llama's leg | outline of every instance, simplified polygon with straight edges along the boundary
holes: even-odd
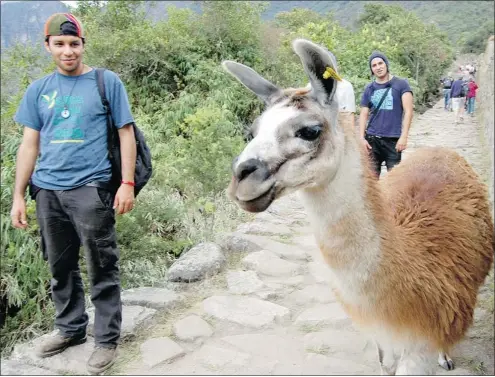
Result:
[[[426,349],[421,349],[407,350],[406,348],[403,352],[397,367],[396,375],[431,375],[435,374],[434,364],[432,358],[431,352]]]
[[[438,362],[441,367],[449,371],[454,369],[455,367],[454,363],[447,353],[446,354],[443,350],[439,352]]]
[[[381,346],[376,340],[375,343],[377,350],[380,365],[381,375],[395,375],[398,360],[392,348],[388,347]]]

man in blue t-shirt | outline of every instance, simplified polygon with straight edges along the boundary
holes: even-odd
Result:
[[[363,93],[361,101],[360,124],[360,136],[364,147],[369,151],[374,170],[379,178],[381,170],[381,165],[384,160],[388,171],[401,161],[402,151],[406,149],[409,130],[413,115],[413,100],[412,91],[407,81],[390,74],[388,58],[382,53],[374,52],[369,59],[369,65],[372,73],[375,77],[375,81],[367,85]]]
[[[465,99],[467,92],[464,88],[465,84],[464,80],[462,75],[459,75],[457,79],[452,84],[450,93],[452,102],[452,108],[454,112],[455,118],[455,124],[459,124],[459,120],[463,120],[464,111]]]
[[[90,373],[101,373],[114,363],[121,328],[122,312],[120,279],[118,266],[119,252],[116,242],[114,209],[119,215],[132,210],[134,202],[134,175],[136,156],[136,145],[133,128],[133,119],[124,86],[116,74],[106,69],[104,75],[106,96],[109,100],[115,125],[118,129],[122,159],[122,182],[116,193],[109,188],[111,165],[108,155],[106,113],[99,94],[94,70],[83,63],[85,39],[82,24],[70,13],[58,13],[51,16],[45,24],[45,48],[52,55],[57,67],[55,72],[31,83],[25,93],[14,119],[24,126],[22,141],[17,154],[15,187],[11,217],[13,226],[24,230],[27,226],[26,215],[25,192],[29,183],[31,195],[36,201],[36,213],[41,235],[41,246],[44,258],[48,260],[52,275],[51,286],[52,296],[56,311],[55,326],[59,331],[40,345],[37,352],[40,357],[49,357],[61,352],[68,347],[85,342],[88,317],[85,308],[85,298],[79,266],[79,247],[84,246],[91,289],[91,298],[95,308],[94,335],[96,347],[87,364]]]

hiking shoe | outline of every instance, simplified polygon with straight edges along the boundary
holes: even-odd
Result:
[[[117,347],[108,348],[102,347],[97,346],[89,359],[87,363],[87,367],[88,371],[92,374],[99,374],[103,372],[109,368],[113,365],[117,356]]]
[[[37,348],[36,352],[37,356],[43,358],[53,356],[57,354],[62,352],[69,347],[85,343],[86,341],[86,334],[82,337],[69,337],[65,336],[60,333],[55,334],[47,339]]]

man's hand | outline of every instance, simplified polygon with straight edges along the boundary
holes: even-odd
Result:
[[[134,201],[135,197],[134,196],[134,187],[130,185],[126,184],[121,184],[116,194],[113,208],[116,209],[117,214],[125,214],[133,209]]]
[[[21,229],[26,229],[28,225],[26,217],[26,205],[24,197],[15,197],[13,203],[11,214],[11,218],[13,227]]]
[[[371,150],[372,148],[366,139],[364,138],[365,137],[361,138],[362,145],[364,146],[366,150]]]
[[[395,148],[397,152],[401,152],[407,148],[407,136],[401,136],[397,142]]]

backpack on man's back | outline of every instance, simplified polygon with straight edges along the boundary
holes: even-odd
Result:
[[[117,128],[114,125],[109,101],[107,99],[105,93],[104,74],[105,68],[96,68],[96,75],[98,90],[107,115],[108,149],[109,157],[112,167],[112,173],[111,186],[116,190],[120,186],[122,178],[121,164],[120,141]],[[134,132],[136,143],[136,162],[134,178],[134,192],[136,197],[141,190],[145,186],[151,177],[152,173],[152,169],[151,154],[141,130],[133,123]]]
[[[446,89],[450,89],[452,85],[453,80],[449,77],[448,77],[443,80],[443,88]]]

